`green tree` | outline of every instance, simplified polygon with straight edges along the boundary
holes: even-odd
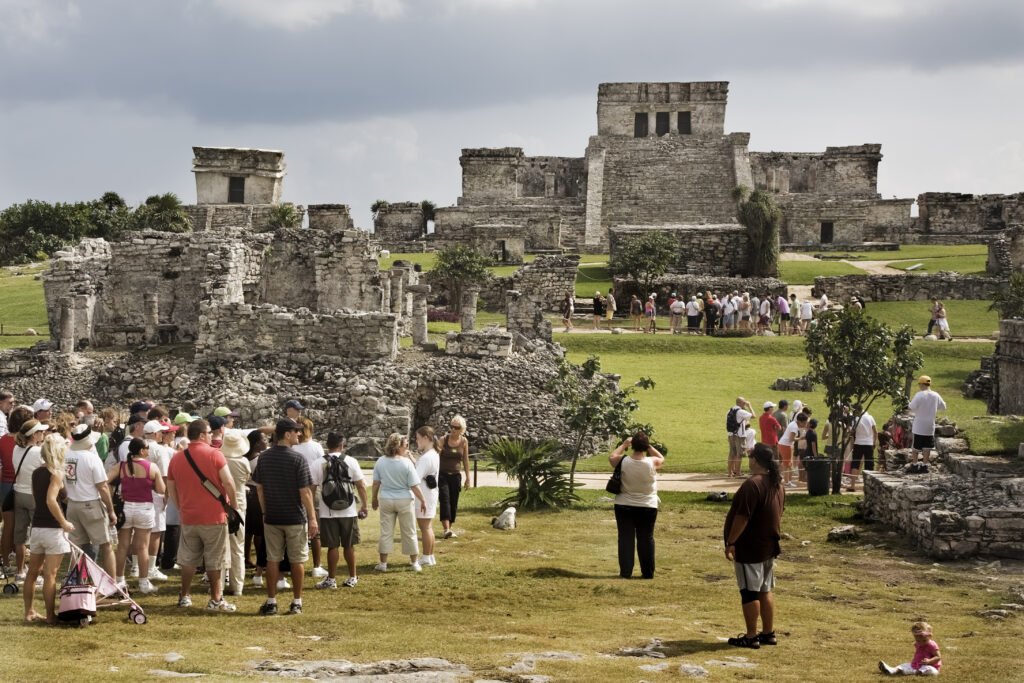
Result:
[[[497,471],[517,480],[518,486],[516,491],[500,502],[502,506],[514,505],[520,510],[534,510],[540,508],[565,508],[580,500],[575,490],[584,484],[573,484],[568,478],[564,464],[557,455],[561,445],[555,440],[538,443],[502,438],[484,448],[484,454],[494,462]]]
[[[463,290],[467,287],[473,285],[483,285],[491,276],[487,266],[493,265],[491,259],[474,248],[463,245],[454,245],[438,253],[433,272],[445,285],[449,294],[448,308],[456,313],[459,309]]]
[[[741,186],[734,189],[733,196],[738,203],[737,210],[737,220],[746,228],[753,247],[751,262],[751,275],[757,277],[775,276],[778,272],[779,234],[782,213],[770,194],[761,190],[755,190],[748,195],[746,187]]]
[[[142,205],[135,212],[135,222],[136,228],[175,233],[188,232],[192,231],[192,223],[176,194],[168,192],[161,195],[155,195],[148,197]]]
[[[373,202],[371,206],[372,217],[375,221],[380,211],[390,206],[390,204],[387,200],[379,199]]]
[[[607,441],[609,437],[620,439],[641,429],[653,437],[653,426],[639,423],[632,419],[632,413],[640,406],[633,394],[639,389],[649,389],[654,387],[654,381],[649,378],[641,378],[634,386],[624,390],[610,377],[600,372],[600,359],[596,356],[590,356],[579,368],[561,358],[557,375],[551,382],[549,386],[561,407],[561,415],[573,436],[570,448],[571,463],[569,483],[574,485],[574,475],[578,460],[592,439]],[[659,451],[668,452],[658,443]]]
[[[18,264],[46,258],[50,254],[68,244],[76,243],[84,237],[92,236],[95,229],[91,215],[92,208],[86,203],[69,204],[61,203],[52,204],[34,200],[29,200],[21,204],[15,204],[0,212],[0,265]]]
[[[664,274],[675,256],[677,247],[676,241],[667,233],[655,230],[649,230],[642,233],[623,237],[616,246],[615,253],[609,264],[609,270],[613,276],[630,277],[644,293],[651,291],[654,280]]]
[[[421,205],[423,220],[422,228],[423,234],[426,234],[428,222],[435,220],[436,204],[429,200],[422,200]]]
[[[1011,274],[1007,287],[994,290],[990,294],[992,302],[988,309],[998,311],[1001,319],[1024,318],[1024,270],[1019,270]]]
[[[301,223],[302,219],[300,214],[291,203],[281,203],[273,206],[269,212],[269,225],[272,230],[289,229],[298,227]]]
[[[895,411],[902,411],[909,402],[909,380],[923,364],[922,355],[913,346],[913,330],[907,325],[896,331],[854,307],[846,307],[841,311],[822,314],[805,337],[805,351],[810,367],[809,378],[825,388],[825,403],[830,409],[830,417],[836,426],[842,407],[860,403],[866,413],[877,399],[889,398]],[[855,416],[851,430],[832,429],[832,493],[840,493],[843,455],[856,430],[860,418]]]

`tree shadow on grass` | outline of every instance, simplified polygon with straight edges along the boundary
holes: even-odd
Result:
[[[600,575],[586,574],[556,567],[537,567],[525,571],[524,574],[532,578],[544,579],[559,578],[590,579],[621,579],[617,574],[609,575]]]
[[[730,645],[726,642],[691,639],[692,640],[663,641],[660,651],[664,653],[667,658],[677,657],[705,652],[712,652],[724,650],[737,650],[737,648]]]

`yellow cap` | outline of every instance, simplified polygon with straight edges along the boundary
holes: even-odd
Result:
[[[931,380],[930,376],[925,375],[921,375],[918,381],[920,385],[921,384],[925,384],[929,385],[931,384]]]

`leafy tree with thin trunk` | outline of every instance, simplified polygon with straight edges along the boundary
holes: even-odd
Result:
[[[1024,270],[1019,270],[1011,274],[1007,288],[998,289],[991,292],[992,302],[988,309],[997,311],[1001,319],[1024,318]]]
[[[905,409],[909,401],[909,380],[923,364],[921,353],[913,347],[913,330],[906,324],[895,332],[885,324],[865,314],[863,310],[848,306],[838,312],[827,312],[818,317],[805,338],[805,351],[810,367],[809,378],[825,388],[825,402],[833,425],[831,469],[832,493],[839,493],[841,485],[843,454],[854,436],[861,417],[855,415],[849,431],[839,427],[843,407],[860,403],[866,413],[877,399],[889,399],[896,413]]]
[[[782,211],[776,204],[771,194],[761,190],[755,190],[748,194],[748,188],[740,186],[733,190],[733,196],[737,203],[737,219],[746,229],[752,243],[751,268],[751,275],[757,277],[767,277],[776,276],[778,269],[779,239],[779,228],[782,217]]]
[[[631,418],[639,405],[634,393],[639,389],[651,389],[656,384],[649,378],[641,378],[634,386],[624,390],[620,389],[613,378],[600,372],[600,359],[596,356],[590,356],[579,368],[563,358],[560,362],[557,375],[551,382],[549,386],[561,407],[562,418],[572,434],[572,442],[570,448],[571,463],[569,483],[574,484],[574,475],[578,460],[592,441],[596,439],[607,442],[610,436],[620,440],[642,428],[649,436],[654,434],[652,425],[640,424]]]
[[[609,270],[612,275],[631,278],[644,294],[650,292],[654,281],[665,273],[675,257],[677,249],[676,239],[665,232],[652,229],[638,234],[632,234],[621,237],[615,249],[615,253],[609,264]]]
[[[492,263],[491,259],[474,248],[463,245],[454,245],[438,253],[433,271],[434,276],[442,280],[445,284],[449,293],[449,311],[458,312],[461,305],[462,293],[465,288],[474,285],[483,285],[491,276],[488,268]]]

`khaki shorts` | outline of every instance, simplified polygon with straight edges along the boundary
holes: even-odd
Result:
[[[177,554],[177,561],[181,566],[194,567],[205,566],[206,571],[223,569],[229,566],[228,553],[228,536],[227,523],[212,525],[181,525],[180,530],[179,542]]]
[[[746,456],[745,445],[745,437],[741,437],[730,434],[728,438],[730,449],[729,458],[730,460],[741,459]]]
[[[606,311],[606,319],[608,320],[612,320],[615,312],[611,310],[607,310],[609,311]]]
[[[286,549],[290,564],[303,564],[308,558],[308,534],[307,527],[304,523],[295,525],[280,525],[264,524],[264,538],[268,562],[278,562],[284,559]]]
[[[67,519],[75,528],[69,535],[70,541],[79,546],[89,543],[96,545],[103,545],[111,542],[109,530],[110,526],[106,509],[100,500],[96,499],[92,501],[68,501],[67,510]]]
[[[322,545],[328,549],[341,548],[349,548],[360,542],[360,535],[357,517],[339,517],[337,518],[320,518],[319,522],[320,538]]]

